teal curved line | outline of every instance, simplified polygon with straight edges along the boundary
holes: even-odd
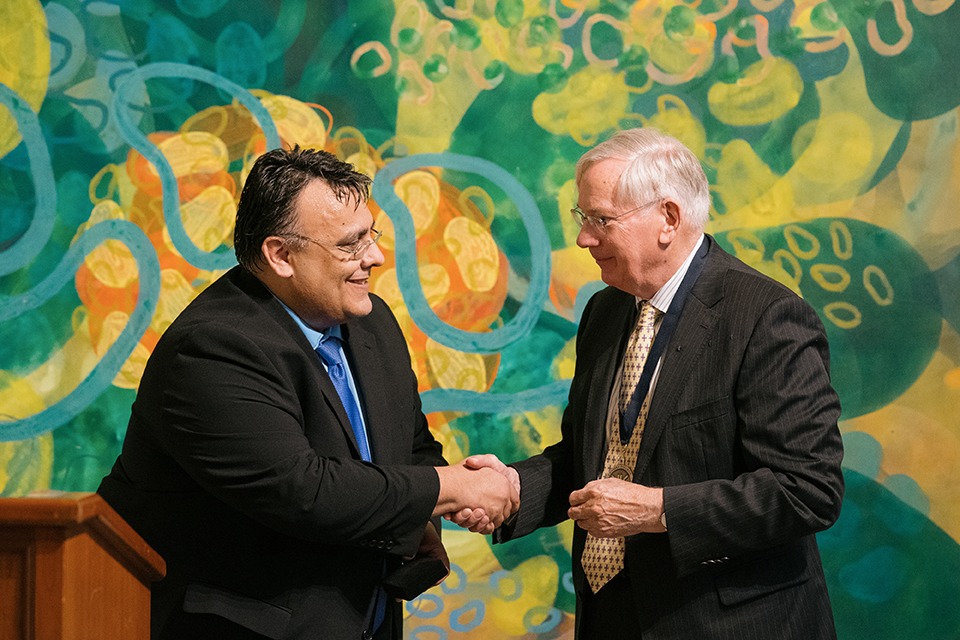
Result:
[[[236,264],[234,252],[206,252],[197,247],[185,232],[181,216],[179,193],[175,175],[167,160],[160,151],[137,127],[130,116],[132,100],[127,95],[140,87],[140,83],[153,78],[184,78],[208,83],[230,94],[249,110],[264,131],[268,150],[279,148],[280,140],[276,127],[268,111],[250,92],[236,84],[208,70],[179,63],[152,63],[131,72],[119,85],[110,106],[111,114],[123,139],[146,158],[157,170],[162,187],[164,220],[175,248],[189,263],[198,268],[208,270],[228,269]]]
[[[0,297],[0,322],[13,318],[38,307],[53,296],[74,277],[81,263],[94,248],[109,239],[120,241],[130,250],[137,263],[139,282],[136,306],[121,334],[90,373],[73,391],[51,406],[32,416],[7,422],[0,422],[0,442],[28,439],[50,431],[67,422],[91,404],[111,383],[149,326],[159,298],[161,283],[160,265],[155,250],[142,230],[133,223],[123,220],[107,220],[94,225],[66,252],[57,268],[31,291],[21,295]]]
[[[18,125],[21,136],[27,150],[33,180],[36,203],[33,218],[26,232],[16,243],[0,254],[0,275],[7,275],[29,264],[40,252],[50,237],[55,224],[56,200],[55,178],[48,149],[40,127],[38,118],[28,103],[7,85],[0,83],[0,103],[7,107]]]
[[[536,411],[547,407],[560,405],[566,401],[571,383],[570,379],[564,379],[533,389],[511,394],[503,393],[486,393],[455,389],[432,389],[420,393],[422,412],[426,414],[443,411],[489,414],[497,413],[512,414]]]
[[[378,171],[372,187],[372,197],[387,214],[394,226],[396,241],[396,260],[398,284],[411,317],[418,326],[432,339],[451,348],[466,352],[481,353],[495,353],[526,336],[537,322],[548,294],[551,263],[550,243],[546,229],[533,197],[514,177],[497,165],[481,158],[449,153],[420,154],[394,160]],[[428,304],[420,281],[416,255],[416,237],[413,219],[406,205],[395,193],[391,182],[398,176],[423,167],[437,167],[474,173],[486,177],[499,186],[517,207],[529,237],[531,260],[531,276],[527,294],[515,316],[502,327],[487,333],[470,332],[452,327],[439,319]]]
[[[267,62],[271,62],[280,57],[295,41],[303,27],[306,15],[306,0],[283,0],[274,27],[262,40],[264,58]]]

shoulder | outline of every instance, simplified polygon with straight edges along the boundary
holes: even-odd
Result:
[[[261,298],[269,297],[269,292],[256,278],[240,271],[238,266],[219,277],[191,301],[181,312],[171,325],[169,329],[175,329],[185,324],[208,321],[231,322],[250,314],[253,308],[259,306],[256,300],[257,286],[262,292]]]
[[[593,319],[604,316],[613,311],[632,312],[636,309],[636,297],[613,286],[606,286],[591,297],[584,308],[580,323],[588,323]]]
[[[701,299],[714,296],[735,304],[753,307],[765,307],[777,300],[793,300],[802,301],[801,297],[791,288],[754,268],[727,252],[709,236],[710,247],[703,273],[694,288],[694,294]]]
[[[290,343],[300,330],[264,285],[251,275],[235,267],[222,276],[201,293],[183,310],[162,335],[155,352],[169,350],[178,351],[191,344],[193,348],[216,350],[225,348],[236,349],[242,344],[264,345],[260,348],[276,348],[276,342]]]

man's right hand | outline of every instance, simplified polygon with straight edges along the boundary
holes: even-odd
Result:
[[[471,530],[485,534],[490,533],[515,511],[519,506],[519,481],[515,484],[509,480],[507,476],[489,465],[479,465],[475,468],[467,465],[465,460],[455,465],[436,468],[440,481],[440,494],[433,515],[443,515],[454,522]]]
[[[463,528],[486,535],[492,533],[502,522],[488,517],[483,508],[466,507],[459,510],[443,514],[446,519]],[[519,506],[520,480],[516,470],[505,465],[493,454],[486,454],[472,456],[464,460],[461,464],[470,469],[478,471],[485,469],[494,470],[508,480],[512,486],[516,501],[512,506],[510,513],[515,512]]]

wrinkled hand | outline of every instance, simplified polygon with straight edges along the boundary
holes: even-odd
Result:
[[[518,472],[514,468],[506,466],[494,454],[473,455],[462,462],[466,467],[477,470],[487,468],[498,472],[510,481],[516,493],[516,503],[510,513],[514,513],[519,506],[520,480]],[[446,519],[463,528],[486,535],[491,534],[496,527],[481,509],[466,508],[454,513],[450,513],[443,515]]]
[[[436,468],[440,481],[441,489],[434,515],[446,515],[450,520],[464,522],[470,530],[489,534],[504,521],[519,505],[519,495],[513,484],[502,474],[488,467],[473,469],[462,462],[456,465]],[[453,514],[459,514],[455,520]]]
[[[663,512],[663,488],[652,488],[613,478],[606,478],[592,481],[582,489],[572,492],[569,499],[571,507],[568,511],[568,516],[595,537],[624,537],[642,532],[652,532],[657,533],[665,531],[660,522],[660,516]]]

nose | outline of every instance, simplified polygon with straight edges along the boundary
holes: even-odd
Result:
[[[366,269],[381,266],[385,260],[384,256],[377,243],[373,243],[366,251],[361,261],[362,267]]]
[[[579,231],[576,241],[577,246],[583,248],[587,248],[599,245],[599,240],[589,225],[585,224]]]

